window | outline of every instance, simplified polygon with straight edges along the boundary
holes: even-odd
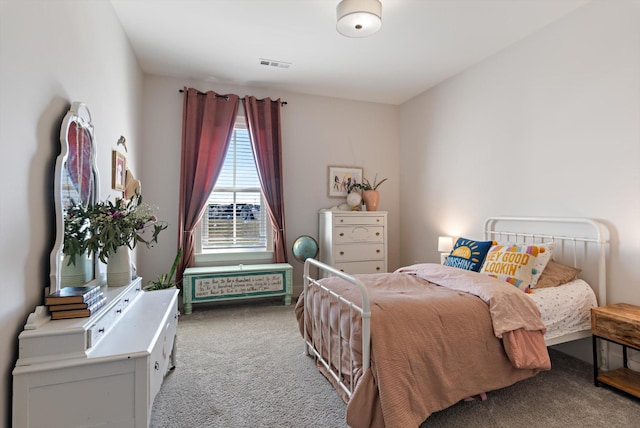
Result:
[[[250,249],[254,251],[265,251],[267,247],[267,217],[263,200],[255,161],[248,131],[245,126],[243,117],[239,117],[236,121],[222,169],[214,188],[208,200],[201,222],[201,247],[203,251],[209,250],[232,249]]]

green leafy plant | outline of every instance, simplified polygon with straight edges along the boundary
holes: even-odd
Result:
[[[106,263],[109,255],[115,252],[117,248],[125,245],[132,249],[139,243],[145,244],[149,248],[156,244],[161,231],[167,228],[166,223],[158,221],[151,206],[143,203],[141,195],[137,194],[128,200],[117,198],[115,202],[109,201],[99,202],[87,207],[87,217],[89,221],[89,235],[86,241],[86,247],[92,254],[96,254],[102,262]]]
[[[69,208],[66,209],[64,220],[63,247],[63,254],[68,257],[68,261],[67,265],[76,264],[76,257],[81,256],[87,251],[87,239],[89,235],[89,229],[88,214],[86,208],[81,205],[76,203],[72,200]]]
[[[171,281],[175,273],[183,251],[182,248],[179,248],[170,271],[168,274],[164,273],[159,276],[156,281],[149,281],[148,286],[144,288],[147,291],[151,291],[170,288],[177,287],[179,282]]]
[[[373,190],[377,190],[378,187],[388,179],[386,178],[385,178],[378,182],[377,179],[377,173],[375,177],[372,185],[370,181],[363,177],[362,183],[355,183],[348,188],[348,192],[350,192],[354,189],[358,189],[364,191]]]

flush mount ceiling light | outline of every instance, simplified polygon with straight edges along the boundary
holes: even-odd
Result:
[[[364,37],[372,35],[380,29],[382,25],[381,14],[382,6],[380,0],[343,0],[336,6],[337,18],[337,30],[343,35],[349,37]]]

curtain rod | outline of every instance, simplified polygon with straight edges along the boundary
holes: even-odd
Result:
[[[225,95],[215,94],[215,96],[220,98],[224,98],[228,100],[229,97]],[[285,101],[281,101],[280,103],[282,107],[283,106],[289,104]],[[206,95],[206,93],[199,91],[196,92],[200,95]],[[179,89],[178,93],[183,93],[184,91],[183,89]],[[243,101],[244,97],[243,97],[238,98]],[[257,100],[263,102],[265,101],[263,100]]]

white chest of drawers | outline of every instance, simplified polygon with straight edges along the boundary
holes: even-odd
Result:
[[[387,213],[380,211],[371,212],[345,211],[320,211],[319,216],[319,243],[320,251],[319,256],[321,261],[349,274],[379,273],[386,272],[388,268],[387,243]]]
[[[175,340],[178,320],[178,289],[142,292],[139,277],[128,286],[105,291],[109,301],[105,308],[90,318],[50,321],[33,328],[28,327],[19,335],[19,357],[13,372],[13,427],[17,428],[128,427],[143,428],[148,426],[153,402],[167,372],[173,366]]]

